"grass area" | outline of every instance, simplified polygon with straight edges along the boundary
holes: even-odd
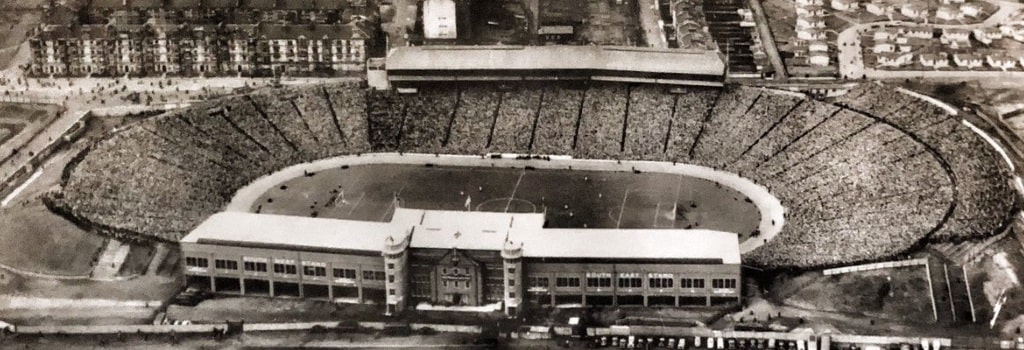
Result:
[[[176,276],[180,274],[182,262],[180,261],[181,257],[181,250],[174,246],[168,248],[168,252],[162,263],[157,267],[156,274],[159,276]]]
[[[6,142],[10,138],[20,132],[25,126],[24,124],[8,123],[0,123],[0,143]]]
[[[32,123],[46,120],[54,115],[59,111],[60,107],[52,105],[24,104],[20,103],[0,103],[0,118],[10,122],[17,121],[28,123]]]
[[[800,290],[786,300],[787,304],[810,309],[855,314],[876,318],[913,322],[929,322],[934,319],[929,293],[927,278],[924,267],[905,267],[900,268],[860,272],[824,277]]]
[[[121,276],[131,276],[145,274],[150,263],[154,256],[156,249],[153,245],[147,244],[131,244],[130,247],[129,252],[124,261],[118,274]]]
[[[28,297],[68,299],[142,300],[165,300],[170,298],[182,288],[180,277],[172,278],[153,276],[148,275],[120,281],[64,280],[41,279],[10,274],[0,271],[3,276],[0,280],[0,295],[18,295]]]
[[[90,272],[97,256],[106,239],[95,234],[84,231],[73,224],[50,212],[38,201],[24,207],[17,206],[0,211],[0,263],[20,269],[43,273],[69,275],[85,275]]]
[[[42,15],[42,11],[8,11],[0,10],[0,69],[6,69],[17,54],[18,46],[25,41],[30,34],[32,29],[40,24]]]
[[[325,217],[343,219],[381,221],[389,220],[394,196],[400,198],[402,207],[447,210],[464,210],[467,200],[475,211],[545,212],[548,228],[699,228],[739,233],[741,242],[758,228],[760,216],[757,207],[739,192],[711,181],[674,174],[585,171],[470,167],[427,167],[419,165],[380,164],[330,169],[306,176],[290,179],[261,196],[252,207],[255,212],[275,214]]]
[[[382,319],[383,309],[378,305],[356,304],[336,304],[325,301],[320,301],[300,299],[262,298],[252,297],[243,298],[222,298],[206,300],[194,307],[175,305],[168,306],[167,315],[169,319],[184,320],[190,320],[194,322],[222,322],[226,320],[244,320],[251,323],[264,322],[294,322],[337,321],[349,319],[363,320],[370,319]]]
[[[768,20],[768,24],[774,38],[781,51],[788,43],[792,43],[796,38],[795,28],[797,15],[794,2],[789,0],[762,0],[762,7],[764,8],[765,14]]]

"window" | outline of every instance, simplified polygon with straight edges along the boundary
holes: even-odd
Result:
[[[642,278],[638,277],[619,277],[618,282],[618,288],[638,288],[642,287]]]
[[[393,275],[388,275],[388,282],[390,283],[394,283],[395,281],[395,276]]]
[[[208,266],[208,259],[206,258],[192,257],[186,257],[186,266],[203,268],[207,268]]]
[[[513,267],[509,267],[507,270],[507,273],[510,274],[515,274],[516,270],[517,269]]]
[[[546,277],[531,277],[528,279],[529,287],[540,287],[545,288],[549,286],[549,279]]]
[[[705,280],[701,278],[681,278],[681,288],[694,288],[701,289],[705,288]]]
[[[274,273],[281,274],[286,274],[293,275],[297,274],[297,270],[295,264],[274,263]]]
[[[509,298],[516,298],[516,293],[514,292],[509,292]]]
[[[718,288],[735,289],[736,287],[736,279],[713,279],[712,283],[712,287],[718,289]]]
[[[556,277],[556,287],[573,287],[577,288],[580,287],[580,277]]]
[[[333,273],[334,278],[338,278],[355,279],[356,277],[356,270],[352,269],[334,268]]]
[[[326,276],[326,268],[319,266],[303,266],[303,274],[306,276],[322,277]]]
[[[649,278],[649,286],[652,288],[673,288],[673,279],[671,278],[657,277],[659,278]]]
[[[385,280],[385,273],[382,271],[363,271],[363,279],[366,280],[377,280],[381,281]]]
[[[612,280],[610,276],[606,277],[587,277],[587,288],[612,287]]]
[[[388,263],[387,265],[387,269],[389,270],[393,270],[395,267],[394,263]]]
[[[215,262],[215,267],[218,269],[233,270],[237,270],[238,266],[237,261],[232,260],[228,260],[216,259]]]
[[[260,262],[246,261],[242,264],[245,271],[260,272],[267,272],[267,264],[264,262]]]
[[[515,286],[516,284],[515,279],[510,279],[512,278],[508,279],[508,285],[511,286]]]
[[[389,289],[388,292],[388,294],[393,296],[396,295],[395,289]]]

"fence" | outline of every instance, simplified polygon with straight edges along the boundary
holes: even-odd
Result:
[[[20,96],[0,95],[0,102],[7,103],[37,104],[45,104],[64,105],[63,100],[59,99],[52,98],[46,97],[30,97]]]
[[[692,338],[699,337],[707,341],[716,340],[716,346],[709,344],[708,349],[722,349],[720,339],[765,339],[773,341],[794,341],[800,344],[798,348],[809,350],[822,350],[839,349],[843,345],[886,345],[895,344],[922,345],[921,349],[963,348],[986,349],[996,349],[1005,343],[1016,345],[1012,340],[1001,340],[989,338],[948,338],[901,336],[879,336],[802,332],[773,332],[713,330],[708,328],[641,326],[615,326],[611,327],[593,327],[586,329],[589,336],[631,336]],[[14,333],[26,335],[77,335],[190,334],[222,332],[229,327],[227,323],[176,325],[77,325],[55,326],[21,326],[11,329]],[[278,331],[309,331],[320,327],[331,329],[339,326],[339,322],[301,322],[297,323],[246,323],[241,326],[244,332]],[[552,334],[567,336],[571,334],[570,327],[524,326],[516,333],[509,335],[515,338],[538,339],[549,339]],[[481,334],[481,326],[411,323],[408,327],[413,330],[431,328],[439,332],[448,332]],[[383,322],[358,322],[359,328],[381,330],[387,325]]]
[[[927,259],[920,258],[922,259],[916,259],[900,261],[882,262],[842,267],[836,268],[826,269],[822,272],[825,276],[843,274],[853,272],[867,271],[881,269],[912,266],[927,265]]]
[[[212,324],[170,325],[65,325],[43,326],[18,326],[14,328],[14,333],[32,335],[85,335],[108,334],[159,333],[200,333],[226,329],[227,323],[216,323]],[[274,331],[303,331],[321,327],[329,329],[339,326],[339,322],[335,321],[325,322],[266,323],[246,323],[241,327],[245,331],[255,332]],[[480,326],[411,323],[409,327],[413,331],[428,328],[440,332],[480,334],[482,330]],[[358,322],[359,327],[367,329],[381,330],[385,328],[385,322]]]

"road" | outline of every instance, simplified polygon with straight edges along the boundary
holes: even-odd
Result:
[[[788,73],[781,58],[773,35],[769,27],[767,17],[761,3],[761,0],[750,0],[752,10],[756,18],[756,23],[759,35],[761,39],[763,49],[765,50],[774,69],[777,79],[784,79],[788,78]]]
[[[645,34],[645,39],[648,46],[661,49],[667,48],[668,44],[662,29],[658,24],[660,14],[656,0],[637,0],[640,13],[640,21]]]

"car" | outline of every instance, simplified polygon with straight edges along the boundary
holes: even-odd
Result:
[[[173,299],[172,303],[177,305],[190,306],[196,306],[201,302],[212,297],[212,294],[204,290],[193,287],[189,287],[180,293]]]

